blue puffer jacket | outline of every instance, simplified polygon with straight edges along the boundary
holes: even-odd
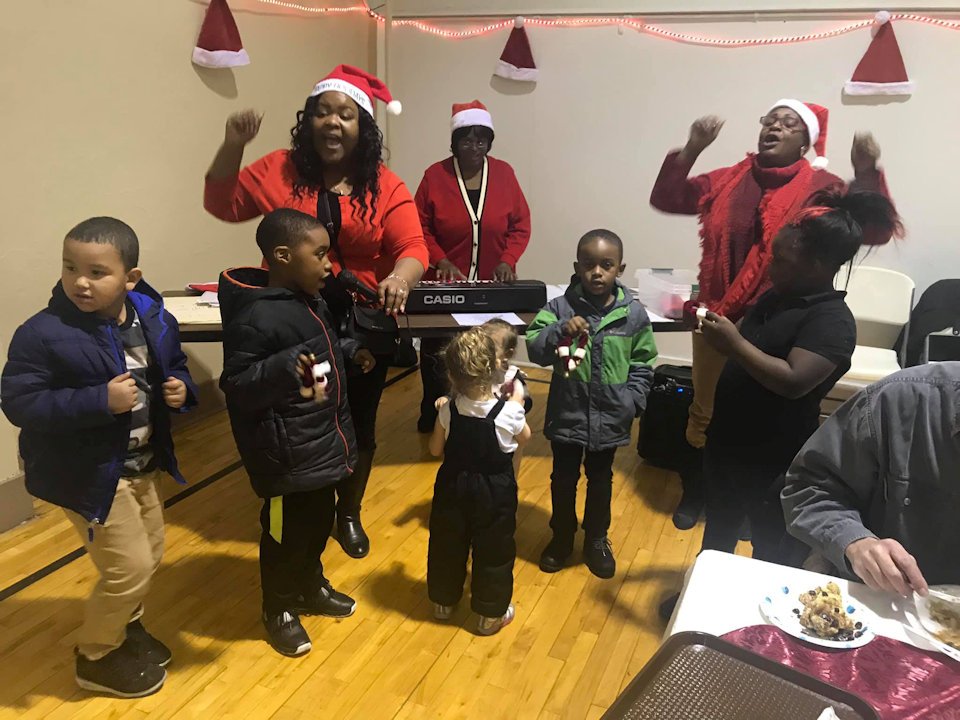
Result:
[[[24,462],[27,490],[34,496],[78,513],[91,522],[102,524],[110,512],[129,442],[131,414],[112,415],[108,410],[107,382],[126,371],[125,357],[117,323],[77,309],[57,283],[47,308],[27,320],[13,335],[0,386],[0,400],[5,416],[20,429],[20,452]],[[142,281],[128,295],[140,319],[152,362],[157,368],[151,403],[153,433],[150,441],[160,468],[183,483],[174,454],[169,412],[183,412],[196,404],[197,390],[189,374],[186,357],[181,350],[177,320],[164,310],[160,295]],[[164,403],[161,383],[170,376],[183,380],[188,390],[187,403],[178,411],[170,411]]]

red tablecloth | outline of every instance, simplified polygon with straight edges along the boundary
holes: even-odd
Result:
[[[725,634],[723,639],[860,696],[874,707],[883,720],[960,720],[960,664],[939,653],[919,649],[896,640],[879,636],[865,646],[852,650],[829,650],[804,643],[769,625],[747,627]]]

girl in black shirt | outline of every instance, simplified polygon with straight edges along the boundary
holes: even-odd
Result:
[[[773,243],[769,277],[772,287],[745,316],[739,325],[710,311],[700,326],[705,340],[729,357],[717,386],[713,418],[707,432],[703,467],[707,486],[706,525],[702,548],[734,552],[743,518],[751,519],[754,558],[785,563],[798,560],[795,547],[787,543],[779,497],[782,476],[798,451],[818,426],[820,402],[836,381],[848,371],[856,340],[856,324],[844,300],[845,292],[834,290],[834,278],[844,264],[852,262],[867,237],[902,236],[900,221],[891,201],[879,193],[825,191],[814,196],[809,206],[778,234]],[[864,234],[863,226],[876,226],[889,232]]]

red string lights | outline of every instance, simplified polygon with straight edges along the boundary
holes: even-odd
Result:
[[[689,44],[718,47],[741,47],[782,45],[823,40],[871,27],[874,23],[873,17],[839,26],[830,30],[796,35],[746,38],[724,38],[678,32],[657,25],[649,24],[637,17],[597,16],[572,16],[552,18],[525,18],[526,27],[563,28],[596,27],[621,27],[657,37]],[[514,18],[495,21],[462,29],[449,29],[419,19],[401,18],[392,20],[393,27],[410,27],[427,34],[448,39],[460,40],[486,35],[514,27]],[[333,14],[364,13],[380,23],[386,22],[386,18],[370,8],[367,4],[344,7],[313,7],[283,0],[259,0],[259,2],[313,14]],[[911,13],[890,13],[890,20],[920,23],[951,30],[960,30],[960,21],[949,20]]]

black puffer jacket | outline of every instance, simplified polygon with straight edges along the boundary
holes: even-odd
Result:
[[[263,498],[316,489],[337,483],[351,473],[357,459],[356,440],[346,396],[346,376],[343,355],[352,358],[358,348],[355,341],[337,338],[327,307],[321,299],[310,299],[285,289],[267,287],[268,271],[258,268],[238,268],[225,271],[219,280],[219,296],[223,330],[224,368],[220,383],[226,399],[235,441],[255,492]],[[334,370],[328,375],[328,402],[322,403],[302,398],[296,369],[297,355],[312,352],[319,362],[329,361]]]

